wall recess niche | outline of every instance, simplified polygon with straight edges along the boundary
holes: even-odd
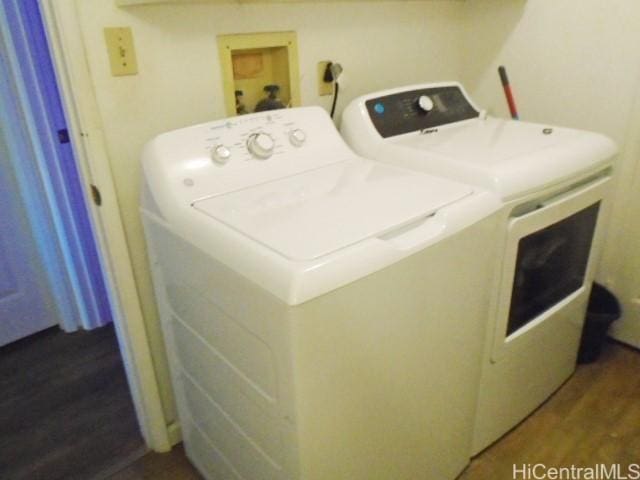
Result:
[[[276,108],[278,106],[288,107],[300,105],[297,41],[296,32],[271,32],[267,33],[236,34],[218,36],[218,45],[223,83],[226,113],[230,116],[245,113],[251,113],[257,110]]]

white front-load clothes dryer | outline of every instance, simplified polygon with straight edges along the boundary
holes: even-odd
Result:
[[[246,115],[185,128],[158,136],[147,144],[143,156],[144,183],[141,209],[187,455],[207,479],[284,480],[453,480],[468,463],[480,372],[480,363],[489,293],[484,287],[491,280],[499,204],[493,195],[478,192],[464,184],[356,157],[342,140],[325,111],[315,106]]]
[[[581,329],[607,216],[612,163],[617,148],[610,139],[595,133],[490,117],[475,106],[458,82],[409,86],[366,95],[353,101],[343,112],[341,131],[348,144],[363,156],[468,183],[497,194],[503,201],[501,231],[495,241],[504,252],[497,263],[492,307],[483,364],[473,450],[479,452],[523,419],[561,385],[574,371]]]

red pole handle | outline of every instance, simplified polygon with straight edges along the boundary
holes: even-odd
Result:
[[[512,119],[517,120],[519,119],[515,102],[511,89],[505,67],[503,66],[499,66],[498,70],[506,99],[507,101]]]

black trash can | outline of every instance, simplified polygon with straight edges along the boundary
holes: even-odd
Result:
[[[621,315],[621,307],[616,297],[608,290],[603,286],[594,282],[589,300],[578,356],[577,363],[590,363],[596,361],[601,351],[606,338],[607,331],[613,321],[617,320]]]

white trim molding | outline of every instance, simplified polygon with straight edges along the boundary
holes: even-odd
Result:
[[[171,449],[170,433],[164,416],[159,388],[132,267],[101,125],[101,120],[87,62],[84,44],[77,13],[75,0],[39,0],[42,10],[69,124],[70,136],[75,148],[78,164],[85,189],[91,184],[95,185],[101,193],[102,203],[100,207],[90,203],[90,214],[95,228],[98,245],[103,261],[108,292],[113,311],[114,322],[129,384],[142,433],[149,448],[160,453]]]

